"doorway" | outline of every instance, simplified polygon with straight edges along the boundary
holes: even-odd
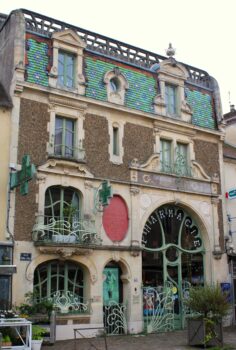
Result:
[[[143,314],[145,327],[148,332],[154,332],[171,330],[184,328],[186,315],[189,311],[186,305],[186,301],[188,297],[188,291],[191,286],[200,285],[204,284],[204,249],[200,230],[197,224],[190,214],[181,207],[173,205],[165,205],[155,210],[148,219],[144,227],[142,241],[143,246],[142,261],[143,289]]]
[[[122,271],[119,265],[115,262],[111,262],[103,269],[103,317],[104,325],[107,334],[123,334],[127,332],[126,311],[126,306],[123,300],[123,285],[121,277]]]

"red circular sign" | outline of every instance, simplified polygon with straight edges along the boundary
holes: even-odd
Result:
[[[113,197],[110,201],[109,205],[104,209],[103,218],[103,226],[108,237],[113,241],[119,241],[123,240],[127,232],[128,228],[128,212],[126,204],[123,199],[119,196],[113,196]]]

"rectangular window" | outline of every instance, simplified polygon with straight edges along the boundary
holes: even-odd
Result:
[[[172,85],[166,84],[165,87],[165,99],[167,114],[171,115],[172,116],[176,116],[177,112],[177,103],[176,101],[177,89],[176,87]]]
[[[172,163],[172,154],[171,150],[172,146],[172,142],[168,140],[161,140],[160,146],[160,155],[161,167],[161,171],[171,173]]]
[[[119,128],[117,127],[113,127],[113,155],[119,156]]]
[[[189,170],[190,170],[188,162],[188,146],[187,144],[177,143],[176,158],[175,170],[178,175],[189,175]]]
[[[55,124],[55,134],[54,147],[54,151],[55,155],[66,157],[75,157],[75,121],[72,119],[64,118],[60,117],[56,117]]]
[[[59,85],[64,86],[69,88],[73,88],[74,86],[75,66],[75,56],[69,53],[63,52],[64,51],[59,51],[58,66],[58,81]]]
[[[11,276],[4,275],[0,275],[0,288],[1,292],[0,301],[0,310],[7,310],[11,309]]]

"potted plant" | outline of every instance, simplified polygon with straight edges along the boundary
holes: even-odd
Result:
[[[43,341],[43,337],[46,333],[47,332],[46,329],[38,325],[32,325],[32,340],[31,344],[32,346],[32,350],[40,350]]]
[[[7,347],[13,346],[12,345],[11,339],[9,335],[4,335],[2,339],[2,346]]]
[[[223,345],[222,317],[226,315],[230,305],[229,304],[225,295],[218,284],[214,285],[208,285],[197,287],[192,287],[189,292],[189,297],[187,304],[190,310],[190,317],[188,317],[188,344],[193,345],[214,346]]]

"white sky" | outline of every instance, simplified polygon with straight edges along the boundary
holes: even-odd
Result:
[[[236,29],[236,0],[148,0],[144,1],[132,0],[68,0],[64,1],[36,0],[0,0],[0,12],[8,14],[13,10],[19,8],[25,8],[39,13],[124,42],[166,56],[166,50],[170,41],[176,50],[176,59],[180,61],[196,67],[205,70],[217,80],[220,87],[223,113],[229,112],[229,90],[231,103],[236,105]]]

